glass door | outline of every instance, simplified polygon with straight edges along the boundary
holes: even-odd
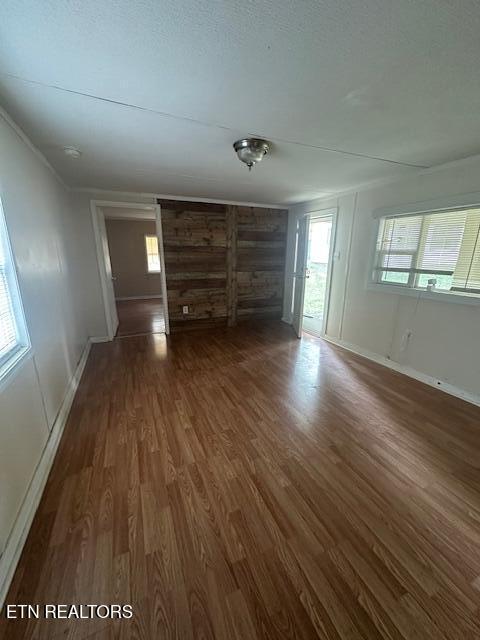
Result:
[[[324,334],[327,314],[331,258],[331,248],[333,224],[333,214],[316,217],[312,216],[308,226],[304,298],[303,311],[303,330],[318,334]]]

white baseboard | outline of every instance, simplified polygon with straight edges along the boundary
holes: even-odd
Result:
[[[5,599],[33,520],[42,496],[43,492],[73,401],[90,352],[92,340],[88,339],[74,373],[70,381],[63,401],[58,414],[52,427],[49,438],[46,444],[29,486],[21,507],[0,559],[0,611],[3,607]]]
[[[461,389],[442,380],[440,380],[409,367],[398,363],[380,355],[348,342],[327,336],[322,336],[322,338],[331,343],[368,359],[381,365],[436,388],[448,394],[462,399],[474,405],[480,406],[480,396]]]
[[[89,338],[89,342],[92,344],[108,342],[112,341],[111,340],[108,336],[95,336]]]
[[[162,294],[156,294],[154,295],[130,296],[128,297],[118,297],[114,299],[117,301],[140,300],[154,299],[158,299],[162,298]]]

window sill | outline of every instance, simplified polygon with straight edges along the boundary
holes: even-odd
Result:
[[[370,282],[367,285],[367,290],[383,293],[387,293],[441,302],[468,305],[480,305],[480,296],[474,294],[436,291],[428,291],[424,289],[414,288],[410,288],[388,284],[381,284]]]
[[[29,346],[21,346],[8,358],[9,359],[0,366],[0,391],[2,391],[11,381],[14,376],[19,370],[22,364],[26,362],[33,354],[32,348]]]

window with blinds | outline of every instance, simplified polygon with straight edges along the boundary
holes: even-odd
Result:
[[[17,344],[17,335],[13,310],[7,278],[7,271],[4,252],[0,246],[0,362]]]
[[[17,361],[19,356],[28,347],[28,340],[14,268],[3,211],[0,205],[0,379],[9,370],[12,363]]]
[[[480,295],[480,208],[476,209],[467,209],[388,217],[381,220],[377,240],[373,278],[375,282],[413,288],[458,292]]]
[[[145,240],[147,263],[147,269],[148,273],[156,273],[160,272],[160,260],[158,246],[158,239],[156,235],[146,235]]]

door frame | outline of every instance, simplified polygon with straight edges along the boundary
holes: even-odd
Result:
[[[301,338],[303,326],[303,315],[306,271],[307,249],[307,243],[309,232],[309,219],[308,214],[304,214],[296,219],[294,263],[293,276],[292,316],[292,324],[298,339]]]
[[[325,296],[325,305],[321,331],[319,332],[309,330],[308,333],[315,336],[326,337],[326,329],[330,312],[331,288],[336,239],[337,223],[338,208],[334,207],[332,208],[324,209],[306,212],[300,216],[299,223],[305,225],[305,253],[303,257],[303,262],[304,266],[302,275],[295,275],[298,279],[295,285],[300,281],[302,288],[301,294],[300,326],[303,330],[303,316],[306,280],[305,276],[308,253],[308,246],[310,225],[313,219],[331,217],[332,225],[328,260]]]
[[[110,310],[109,297],[109,287],[114,287],[111,281],[107,276],[106,266],[103,250],[103,245],[105,229],[105,217],[102,208],[107,207],[142,210],[155,212],[156,232],[158,243],[161,271],[161,292],[165,326],[165,333],[169,335],[169,320],[167,290],[164,253],[161,208],[160,205],[153,203],[142,203],[109,201],[92,199],[90,204],[96,249],[96,253],[101,285],[102,295],[107,331],[108,340],[111,341],[115,337],[116,329]]]

